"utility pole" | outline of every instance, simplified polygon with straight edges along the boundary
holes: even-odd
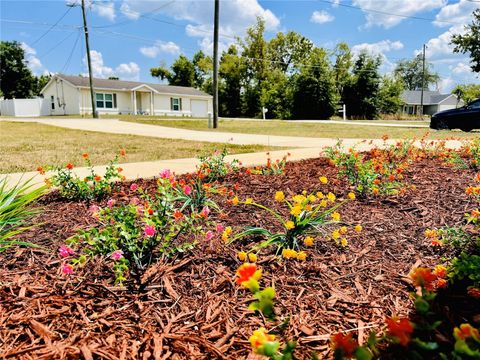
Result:
[[[98,118],[98,115],[96,109],[96,104],[92,77],[91,60],[90,55],[89,40],[87,24],[85,6],[85,0],[81,0],[81,4],[83,17],[84,31],[85,35],[86,51],[88,68],[89,78],[90,91],[91,95],[92,111],[93,118]]]
[[[424,43],[423,47],[422,66],[422,78],[421,97],[421,104],[420,115],[423,119],[423,112],[424,96],[425,78],[425,54],[426,46]]]
[[[215,0],[214,11],[214,37],[213,42],[214,40],[213,59],[213,128],[218,128],[218,64],[218,39],[219,17],[219,0]]]

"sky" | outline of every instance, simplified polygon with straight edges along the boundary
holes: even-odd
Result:
[[[346,42],[356,54],[363,48],[373,54],[379,54],[383,60],[381,71],[385,73],[391,72],[399,60],[413,58],[426,43],[426,58],[440,76],[438,90],[448,92],[457,84],[480,83],[480,76],[471,72],[468,56],[453,53],[453,47],[449,44],[452,33],[463,33],[465,25],[472,22],[472,12],[480,6],[480,0],[318,0],[300,1],[278,0],[267,1],[253,0],[220,0],[220,50],[225,49],[255,23],[258,15],[265,20],[267,40],[279,32],[295,31],[310,39],[316,46],[332,49],[340,42]],[[160,65],[169,66],[181,53],[190,58],[200,49],[211,55],[213,51],[213,0],[97,0],[86,0],[93,76],[105,78],[115,75],[121,79],[148,82],[160,81],[151,77],[149,69]],[[0,39],[6,41],[19,41],[24,48],[29,67],[37,75],[49,73],[83,74],[87,72],[80,0],[55,0],[51,1],[1,0],[0,5]]]

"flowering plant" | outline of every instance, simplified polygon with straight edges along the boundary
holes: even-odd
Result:
[[[268,158],[267,159],[267,163],[265,167],[258,167],[254,169],[250,169],[250,173],[260,175],[279,175],[283,173],[286,165],[288,156],[290,156],[290,153],[289,153],[281,158],[283,159],[278,159],[275,161],[273,163],[270,157],[270,153],[267,153]]]
[[[114,185],[113,181],[125,179],[121,174],[122,169],[118,167],[119,154],[113,159],[107,166],[106,171],[103,177],[97,174],[94,169],[88,154],[84,152],[83,156],[86,166],[89,170],[89,175],[82,179],[73,171],[74,166],[71,162],[62,168],[58,167],[53,169],[55,172],[49,180],[52,185],[58,187],[61,196],[67,199],[74,200],[81,200],[85,201],[100,200],[112,192]],[[39,171],[44,174],[45,170],[40,166]],[[124,156],[125,153],[123,149],[120,156]]]
[[[458,151],[452,152],[449,161],[450,163],[462,169],[472,169],[476,170],[480,168],[480,139],[476,139],[469,141],[465,142],[462,146]]]
[[[222,151],[216,150],[213,154],[209,155],[203,155],[198,158],[201,162],[198,168],[199,173],[203,174],[207,182],[210,182],[222,179],[228,174],[232,172],[238,171],[241,164],[238,159],[234,159],[229,163],[225,161],[225,157],[228,155],[228,151],[226,147]]]
[[[209,209],[219,210],[219,208],[215,201],[209,197],[209,193],[218,193],[218,191],[210,184],[203,183],[201,173],[196,178],[187,182],[185,180],[181,180],[175,183],[176,201],[183,203],[180,211],[184,211],[185,209],[189,208],[191,212],[201,212],[205,213]]]

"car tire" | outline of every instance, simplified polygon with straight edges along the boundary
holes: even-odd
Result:
[[[439,130],[444,130],[449,129],[449,127],[447,121],[443,119],[439,119],[436,124],[436,129]]]

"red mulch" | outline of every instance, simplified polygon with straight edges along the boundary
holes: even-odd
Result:
[[[0,255],[0,357],[30,359],[75,358],[96,359],[253,359],[248,338],[254,329],[262,326],[282,332],[282,319],[286,321],[281,339],[298,339],[297,359],[309,359],[312,351],[318,352],[319,358],[328,357],[328,340],[332,332],[358,328],[360,340],[364,340],[371,329],[380,330],[385,316],[396,315],[405,316],[413,309],[409,294],[412,289],[407,277],[412,266],[436,264],[441,258],[422,236],[425,228],[459,224],[464,221],[464,213],[473,206],[463,190],[472,182],[472,173],[453,169],[436,161],[424,160],[413,165],[406,173],[406,181],[418,188],[401,196],[353,201],[341,208],[342,220],[352,224],[361,223],[364,229],[362,233],[351,236],[349,249],[343,250],[330,243],[318,243],[314,249],[307,249],[309,256],[306,262],[286,261],[268,255],[260,256],[259,263],[264,273],[261,284],[274,286],[277,292],[276,305],[279,322],[274,325],[246,310],[250,298],[246,291],[234,283],[235,270],[240,265],[235,255],[248,241],[227,246],[202,244],[192,251],[175,258],[162,260],[152,266],[144,276],[145,290],[140,293],[112,285],[111,262],[96,259],[70,276],[61,275],[59,268],[58,246],[77,230],[96,225],[85,204],[61,201],[55,194],[49,194],[41,201],[45,211],[34,220],[43,224],[23,234],[20,238],[44,246],[49,249],[14,248]],[[336,169],[329,167],[323,158],[287,164],[286,173],[281,176],[231,176],[224,181],[227,187],[239,182],[238,198],[253,197],[256,201],[274,207],[278,207],[273,198],[278,189],[291,194],[303,191],[331,191],[344,198],[349,190],[345,182],[336,177]],[[229,205],[219,197],[220,204],[226,208],[227,219],[219,220],[239,231],[243,226],[257,224],[271,228],[276,226],[266,213]],[[155,188],[155,180],[139,180],[139,186]],[[331,179],[328,185],[320,186],[317,179],[321,174]]]

